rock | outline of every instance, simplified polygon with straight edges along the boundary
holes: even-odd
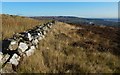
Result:
[[[3,55],[0,51],[0,70],[2,67],[2,63],[3,65],[2,61]]]
[[[27,33],[28,38],[31,42],[32,38],[32,37],[30,33]]]
[[[0,69],[5,66],[6,62],[7,63],[13,64],[11,65],[17,67],[22,58],[23,57],[28,56],[28,57],[32,55],[36,49],[38,45],[39,41],[45,38],[45,36],[54,23],[50,22],[47,23],[39,26],[37,26],[34,28],[27,31],[26,31],[19,33],[14,34],[12,38],[1,41],[4,43],[1,43],[0,44],[2,44],[2,49],[0,49]],[[49,49],[49,47],[46,48]],[[4,54],[6,55],[3,55]]]
[[[44,28],[43,26],[43,30],[46,31],[49,29],[45,26]]]
[[[18,47],[23,53],[26,49],[28,49],[28,45],[26,43],[22,42],[21,41]]]
[[[46,35],[48,33],[45,31],[43,31],[43,35]]]
[[[18,65],[20,60],[20,56],[16,55],[18,54],[13,54],[12,58],[10,59],[8,63],[12,64],[16,66]]]
[[[43,39],[43,37],[41,35],[38,39],[39,41]]]
[[[31,46],[30,49],[25,52],[26,53],[26,57],[27,55],[28,57],[32,55],[34,52],[36,48],[34,47],[36,46]]]
[[[33,45],[37,45],[39,41],[37,39],[33,39],[35,40],[32,40],[32,43]]]
[[[7,54],[5,55],[4,55],[1,61],[2,67],[4,67],[8,60],[9,60],[10,56],[11,55]],[[3,64],[4,64],[4,65],[3,66]]]
[[[10,43],[9,48],[9,50],[16,50],[18,47],[18,42],[14,40],[13,39]]]
[[[0,54],[0,63],[2,61],[3,55],[1,51]]]

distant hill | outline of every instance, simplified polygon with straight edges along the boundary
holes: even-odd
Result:
[[[82,18],[71,16],[38,16],[36,17],[30,17],[32,18],[40,20],[57,20],[58,21],[67,23],[72,24],[80,24],[84,25],[82,24],[89,25],[99,25],[112,26],[118,26],[118,22],[111,21],[107,21],[110,19],[106,20],[108,19],[102,19],[94,18],[96,19],[92,18]]]
[[[115,22],[120,22],[118,18],[102,18],[106,21],[110,21]]]

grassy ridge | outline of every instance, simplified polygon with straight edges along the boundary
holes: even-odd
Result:
[[[46,22],[47,21],[43,20],[40,21],[29,18],[24,17],[20,16],[10,15],[6,15],[2,14],[2,38],[4,39],[10,37],[14,34],[20,32],[22,32],[28,29],[30,29],[36,26],[37,25],[42,24]]]
[[[23,59],[23,63],[22,61],[17,71],[17,72],[38,73],[38,72],[43,73],[58,73],[62,72],[67,73],[73,72],[88,73],[120,73],[120,63],[119,56],[112,52],[111,49],[115,51],[117,50],[113,48],[116,48],[117,43],[114,43],[112,40],[113,36],[112,38],[108,38],[107,36],[102,36],[107,33],[109,31],[105,31],[107,32],[103,34],[103,30],[107,29],[104,27],[100,27],[92,26],[94,27],[84,26],[80,26],[70,25],[65,23],[59,22],[57,22],[53,27],[48,34],[45,39],[41,40],[39,44],[39,48],[36,50],[34,54],[26,59]],[[8,31],[12,33],[8,33],[4,31],[4,38],[6,38],[13,34],[12,32],[19,32],[19,28],[23,25],[23,26],[23,27],[20,31],[28,29],[32,27],[28,24],[33,25],[32,23],[36,24],[36,25],[40,23],[38,21],[26,18],[27,22],[27,24],[26,23],[26,22],[23,23],[24,18],[20,17],[18,18],[22,20],[19,20],[19,22],[24,24],[16,25],[18,24],[16,24],[18,21],[10,22],[11,24],[10,26],[8,21],[4,20],[3,22],[5,26],[6,31]],[[109,28],[107,30],[114,32],[114,30]],[[14,29],[16,28],[12,28],[16,26],[18,28]],[[41,23],[44,23],[44,21],[41,21]],[[94,30],[96,29],[100,31],[98,31]],[[8,15],[7,18],[10,18]],[[26,25],[29,25],[28,26],[24,26],[24,25]],[[11,30],[8,28],[9,27],[11,28]],[[13,17],[12,17],[13,19],[15,18]]]
[[[104,45],[106,44],[111,45],[108,43],[106,43],[106,41],[109,42],[108,39],[106,39],[96,34],[91,34],[91,32],[87,31],[83,33],[85,34],[84,36],[78,35],[77,30],[73,30],[77,27],[62,23],[58,22],[48,34],[49,34],[44,40],[40,41],[39,48],[34,55],[24,61],[20,66],[18,70],[18,72],[34,72],[51,73],[58,73],[62,72],[67,73],[74,72],[87,73],[115,73],[120,72],[120,63],[119,57],[115,55],[109,51],[103,52],[99,51],[100,46],[98,45],[102,43]],[[92,44],[86,44],[84,43],[89,41],[92,41],[90,42],[97,44],[93,46]]]

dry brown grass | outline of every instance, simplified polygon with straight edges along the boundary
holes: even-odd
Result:
[[[10,37],[14,34],[20,32],[22,32],[28,29],[30,29],[36,26],[37,25],[44,24],[42,23],[48,22],[43,20],[40,21],[29,18],[24,17],[20,16],[10,15],[6,15],[2,14],[2,38],[4,39]]]
[[[76,72],[83,73],[120,73],[120,61],[119,57],[115,55],[108,51],[102,52],[97,49],[99,48],[98,44],[103,44],[103,46],[111,46],[109,39],[104,38],[99,35],[93,33],[88,31],[83,31],[85,32],[77,34],[77,30],[73,30],[77,27],[71,25],[59,22],[57,22],[53,27],[48,34],[45,39],[41,40],[39,44],[39,47],[32,56],[29,57],[24,59],[19,66],[17,72],[36,73],[60,73],[62,72],[67,73],[72,72],[72,73]],[[8,26],[6,26],[6,30],[9,30]],[[12,32],[8,34],[12,36]],[[5,36],[3,37],[7,37],[7,36],[4,32]],[[14,25],[11,25],[11,29],[13,26]],[[13,31],[16,31],[14,28],[13,29]],[[15,26],[17,27],[18,26],[19,28],[19,25]],[[25,27],[26,29],[28,28],[26,27]]]
[[[56,26],[54,26],[52,30],[48,34],[44,40],[40,41],[39,48],[32,57],[28,58],[28,60],[23,62],[24,63],[28,62],[26,63],[28,64],[23,64],[19,67],[18,72],[31,72],[51,73],[58,73],[62,72],[67,73],[71,72],[87,73],[113,73],[120,72],[120,61],[118,57],[114,55],[109,52],[100,52],[94,48],[84,48],[84,46],[74,46],[70,44],[74,42],[84,43],[85,41],[84,37],[81,37],[75,33],[77,31],[71,29],[75,28],[73,25],[73,27],[67,24],[62,23],[58,22],[57,22]],[[101,38],[97,35],[90,38],[93,40],[98,40],[95,42],[103,42],[103,38]],[[30,67],[24,70],[23,66],[29,66],[31,63],[33,68],[34,66],[34,70],[29,70],[30,69],[32,68]],[[38,65],[41,67],[35,66],[39,64],[36,63],[40,63],[43,62],[40,66],[40,64]],[[88,35],[87,37],[86,35],[86,40],[89,39]],[[44,70],[40,68],[43,67],[44,69]],[[40,61],[38,61],[39,59],[40,57]],[[89,46],[90,45],[86,46],[89,47]],[[37,60],[32,60],[35,59]],[[95,38],[96,37],[98,38]],[[38,56],[35,56],[36,55]]]

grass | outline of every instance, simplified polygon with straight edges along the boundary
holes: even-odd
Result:
[[[74,29],[77,27],[74,25],[70,25],[65,23],[59,22],[57,22],[53,27],[48,34],[45,39],[41,40],[39,44],[39,47],[32,56],[29,57],[24,59],[19,66],[18,70],[16,71],[19,73],[60,73],[83,73],[120,73],[120,64],[119,55],[118,55],[111,51],[116,47],[115,42],[113,42],[111,38],[109,38],[106,36],[100,36],[103,34],[100,34],[101,29],[102,28],[98,27],[99,33],[94,29],[97,29],[93,27],[93,28],[86,26],[79,26],[85,28],[82,30],[78,30]],[[7,31],[10,28],[6,28]],[[9,35],[12,35],[12,33],[9,33]],[[14,25],[11,25],[11,29],[13,26]],[[27,29],[26,27],[30,27],[28,26],[25,27],[25,29]],[[6,35],[5,32],[4,35]],[[8,24],[3,24],[6,25]],[[14,27],[13,30],[14,32]],[[3,36],[6,37],[8,36]],[[42,21],[41,23],[43,23]],[[106,32],[108,32],[107,30]],[[27,21],[27,18],[26,19]],[[99,29],[100,28],[100,31]]]
[[[24,30],[30,29],[36,26],[37,25],[44,24],[42,23],[48,22],[43,20],[40,21],[29,18],[24,17],[20,16],[10,15],[6,15],[2,14],[2,39],[4,39],[10,37],[14,34],[16,33],[26,31]]]
[[[62,23],[58,22],[53,28],[49,34],[44,40],[40,41],[39,49],[37,51],[39,52],[36,52],[38,57],[41,56],[42,56],[42,61],[43,59],[44,64],[40,65],[46,67],[46,70],[42,71],[41,71],[40,67],[36,67],[36,68],[37,69],[29,71],[31,72],[38,72],[38,70],[44,73],[62,73],[60,72],[69,73],[70,72],[74,73],[78,72],[83,73],[113,73],[120,72],[119,68],[120,64],[119,65],[120,60],[119,60],[118,56],[111,54],[113,53],[107,52],[101,52],[95,48],[93,48],[97,46],[95,45],[94,47],[90,49],[88,44],[86,47],[82,46],[73,46],[71,43],[75,42],[84,44],[83,43],[86,41],[80,37],[74,30],[70,30],[75,27],[73,25],[73,27],[69,25]],[[98,40],[95,42],[99,43],[103,43],[103,39],[105,41],[108,39],[101,38],[97,34],[96,36],[94,35],[92,39],[91,37],[92,42],[94,40]],[[29,62],[29,63],[22,65],[18,70],[18,72],[22,72],[21,71],[20,69],[24,67],[22,66],[28,66],[28,64],[31,64],[30,60],[35,59],[37,57],[33,55],[34,58],[27,58],[30,59],[25,62]],[[34,65],[34,69],[36,64],[37,63],[41,62],[40,61],[36,61],[37,62],[33,63]],[[86,36],[87,39],[85,40],[89,39],[89,36]],[[29,72],[27,69],[25,72]],[[42,51],[42,55],[41,53]],[[96,37],[98,38],[95,38]],[[97,42],[98,41],[100,42]],[[86,48],[87,47],[89,48]]]

